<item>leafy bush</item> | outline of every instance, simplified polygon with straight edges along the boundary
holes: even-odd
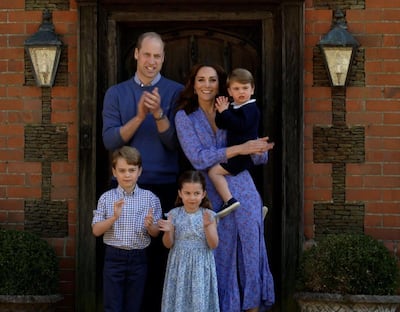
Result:
[[[396,259],[382,243],[369,236],[361,234],[337,234],[327,236],[309,250],[304,251],[301,257],[300,262],[297,281],[297,289],[301,291],[330,293],[347,294],[382,295],[393,295],[396,291],[399,284],[399,270]]]
[[[46,241],[31,233],[23,231],[9,230],[0,230],[0,295],[47,295],[57,293],[59,276],[59,266],[57,257],[53,248]]]

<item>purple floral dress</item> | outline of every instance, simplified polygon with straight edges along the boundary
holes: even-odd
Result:
[[[218,224],[219,244],[214,252],[217,272],[220,307],[221,312],[238,312],[257,307],[261,310],[271,307],[275,300],[273,276],[270,271],[264,237],[264,232],[262,216],[262,202],[251,176],[248,171],[244,171],[235,176],[226,176],[232,195],[242,204],[237,210],[220,220]],[[226,130],[219,130],[214,133],[203,111],[199,109],[189,115],[182,110],[177,112],[175,119],[177,133],[182,149],[194,168],[203,172],[207,180],[207,193],[215,210],[220,208],[222,201],[208,177],[207,170],[216,163],[226,162]],[[252,157],[254,161],[258,165],[268,161],[268,153]]]

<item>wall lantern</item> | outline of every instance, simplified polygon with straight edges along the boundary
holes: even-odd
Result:
[[[322,54],[330,78],[331,86],[338,87],[347,86],[348,78],[353,59],[359,44],[347,30],[347,24],[345,18],[345,14],[340,10],[335,10],[331,30],[325,35],[323,37],[318,44]]]
[[[43,11],[42,20],[42,24],[40,25],[39,30],[25,41],[25,49],[30,59],[33,66],[33,71],[37,85],[41,87],[52,87],[54,83],[55,78],[60,58],[62,42],[58,38],[58,37],[54,31],[54,26],[52,22],[52,13],[47,9]]]

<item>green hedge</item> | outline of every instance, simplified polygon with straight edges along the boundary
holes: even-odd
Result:
[[[399,285],[399,270],[396,259],[382,243],[369,236],[362,234],[336,234],[327,236],[310,249],[303,252],[300,262],[297,281],[297,290],[302,291],[347,294],[382,295],[394,295]]]
[[[0,230],[0,295],[43,295],[56,294],[58,289],[59,277],[59,265],[57,257],[54,250],[48,243],[48,242],[29,232],[12,230]]]

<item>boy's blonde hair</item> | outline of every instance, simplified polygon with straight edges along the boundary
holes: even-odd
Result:
[[[130,146],[124,146],[112,152],[112,167],[115,169],[118,159],[121,158],[125,159],[128,164],[131,165],[136,165],[140,167],[142,167],[142,160],[140,152],[135,148]]]
[[[227,87],[229,87],[231,82],[237,82],[243,84],[245,84],[250,83],[253,88],[255,85],[253,76],[249,70],[242,68],[235,68],[230,74],[227,79]]]

